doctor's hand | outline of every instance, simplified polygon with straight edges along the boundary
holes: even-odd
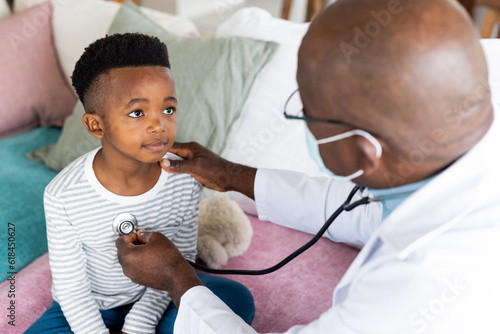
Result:
[[[165,159],[161,161],[161,167],[168,172],[175,173],[186,173],[191,175],[206,187],[218,191],[237,191],[244,194],[254,200],[254,186],[256,169],[228,161],[215,154],[201,145],[195,142],[185,143],[179,143],[175,142],[169,152],[176,154],[186,160],[171,160]]]
[[[118,250],[118,259],[123,268],[124,274],[131,279],[134,283],[143,285],[157,289],[167,291],[175,305],[179,307],[180,299],[185,292],[194,286],[203,285],[201,281],[194,270],[185,259],[173,243],[161,233],[151,233],[140,230],[136,233],[120,237],[116,241],[116,246]]]

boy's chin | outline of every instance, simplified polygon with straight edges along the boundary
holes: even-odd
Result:
[[[159,153],[152,154],[148,154],[148,156],[138,160],[142,161],[140,162],[146,163],[150,163],[150,164],[159,162],[160,161],[163,159],[167,152],[163,153],[164,152],[157,152]]]
[[[159,162],[163,159],[166,154],[166,153],[162,155],[163,154],[161,154],[156,157],[151,159],[150,163],[155,163]]]

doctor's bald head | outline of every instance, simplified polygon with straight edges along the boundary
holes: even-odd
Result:
[[[321,145],[321,154],[326,166],[336,172],[363,169],[364,173],[355,183],[378,188],[385,188],[418,181],[439,172],[466,152],[483,137],[491,124],[493,116],[486,63],[475,28],[468,15],[455,0],[437,0],[339,0],[319,14],[313,22],[300,47],[297,77],[305,111],[309,117],[342,121],[373,134],[382,145],[383,153],[379,159],[375,157],[373,147],[361,137],[354,137],[341,142]],[[318,140],[353,129],[343,126],[320,123],[307,123]]]

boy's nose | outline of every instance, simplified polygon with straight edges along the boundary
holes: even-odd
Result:
[[[148,132],[152,133],[165,132],[166,130],[166,121],[160,117],[154,117],[151,121],[148,127]]]

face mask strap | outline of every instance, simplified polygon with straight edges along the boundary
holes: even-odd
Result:
[[[361,169],[356,172],[350,175],[344,176],[334,175],[336,174],[331,175],[332,178],[336,180],[343,181],[348,181],[358,177],[362,175],[365,172]]]
[[[363,130],[359,129],[355,129],[341,134],[326,138],[318,140],[317,141],[318,145],[322,144],[329,143],[347,138],[356,135],[362,136],[375,146],[376,150],[376,157],[379,159],[382,153],[382,149],[381,145],[377,139],[374,136],[367,132]]]

